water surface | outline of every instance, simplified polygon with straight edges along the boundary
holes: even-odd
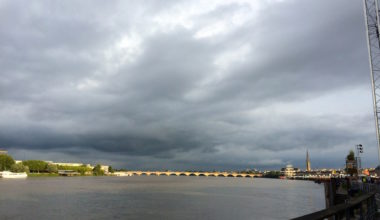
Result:
[[[132,177],[62,177],[30,178],[23,180],[0,179],[0,219],[122,219],[163,219],[167,220],[178,219],[238,220],[243,219],[287,219],[319,210],[324,208],[324,197],[323,185],[319,185],[312,182],[304,181],[251,178],[200,177],[152,176],[134,176]]]

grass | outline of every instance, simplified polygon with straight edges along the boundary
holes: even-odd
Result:
[[[28,177],[57,177],[60,176],[56,173],[28,173]]]

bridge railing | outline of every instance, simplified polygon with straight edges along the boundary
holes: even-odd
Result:
[[[346,220],[355,219],[375,219],[375,215],[377,210],[375,196],[376,192],[371,192],[354,198],[349,200],[344,203],[316,212],[292,219],[293,220],[320,220],[332,217],[334,217],[330,219],[340,220],[338,219],[348,219]]]

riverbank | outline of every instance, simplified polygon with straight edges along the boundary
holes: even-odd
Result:
[[[28,177],[59,177],[59,175],[55,173],[30,173],[29,172]]]

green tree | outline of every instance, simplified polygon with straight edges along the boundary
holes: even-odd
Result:
[[[269,178],[279,178],[281,176],[281,172],[277,171],[271,171],[269,172],[264,175],[264,177]]]
[[[11,172],[21,173],[22,172],[27,172],[28,174],[29,170],[29,167],[27,166],[25,166],[21,163],[16,163],[18,164],[13,164],[10,169]]]
[[[26,160],[28,161],[23,161],[23,165],[28,166],[30,170],[30,172],[35,172],[39,173],[42,172],[46,172],[47,168],[47,163],[45,161],[37,160]]]
[[[47,164],[46,169],[47,172],[50,173],[57,173],[58,172],[58,168],[57,165],[53,164]]]
[[[85,165],[79,166],[65,166],[59,165],[58,168],[58,170],[72,170],[78,172],[82,175],[84,175],[88,172],[91,172],[92,170],[91,168]]]
[[[113,166],[109,166],[108,171],[108,172],[113,173],[116,171],[111,167]]]
[[[13,158],[9,155],[5,154],[1,154],[0,157],[0,171],[9,170],[14,163],[15,165],[15,162]]]
[[[355,155],[353,150],[350,150],[349,153],[346,158],[348,160],[355,160]]]
[[[99,164],[98,164],[94,167],[93,171],[93,175],[97,176],[101,176],[104,175],[104,171],[101,169],[101,165]]]
[[[356,173],[357,175],[357,165],[356,163],[354,151],[350,150],[349,154],[346,157],[346,173],[350,175],[351,176],[355,175]]]

